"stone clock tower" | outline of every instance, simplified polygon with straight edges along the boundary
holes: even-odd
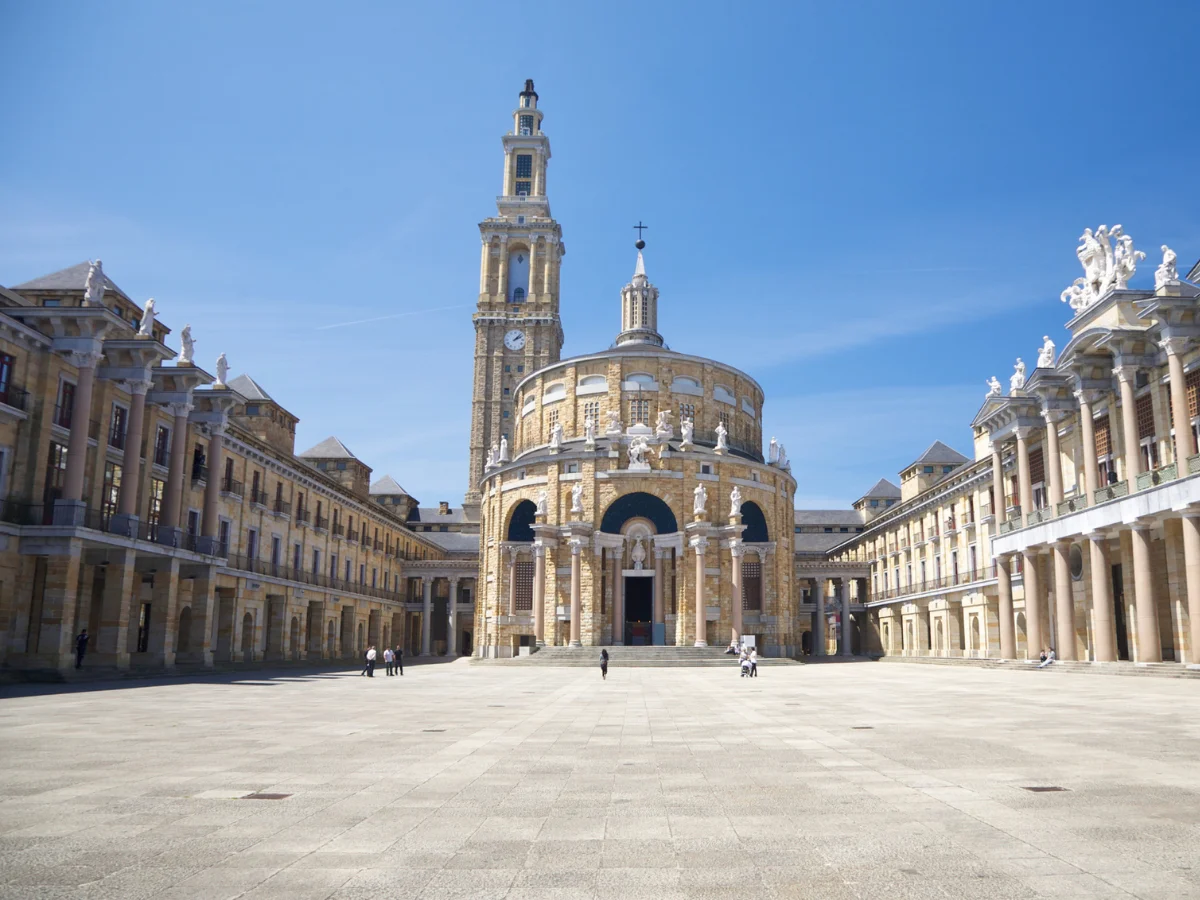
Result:
[[[503,188],[497,200],[497,214],[480,223],[482,254],[477,310],[473,316],[476,335],[468,487],[464,504],[470,517],[477,518],[480,499],[479,487],[489,449],[506,435],[511,446],[520,411],[514,407],[516,386],[526,375],[559,360],[563,337],[559,312],[560,266],[565,249],[559,224],[552,218],[545,181],[550,154],[549,138],[542,132],[542,117],[532,79],[526,81],[513,114],[513,129],[503,137],[504,161]]]

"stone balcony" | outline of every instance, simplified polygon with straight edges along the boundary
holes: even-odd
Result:
[[[993,540],[993,555],[1011,554],[1030,546],[1052,544],[1062,540],[1079,538],[1093,532],[1157,520],[1200,505],[1200,455],[1188,459],[1188,474],[1179,479],[1175,465],[1166,466],[1139,475],[1136,480],[1137,491],[1130,492],[1127,480],[1108,485],[1092,493],[1091,497],[1077,496],[1061,502],[1053,512],[1048,507],[1026,517],[1023,526],[1019,518]]]

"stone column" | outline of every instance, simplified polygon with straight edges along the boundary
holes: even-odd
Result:
[[[160,543],[173,543],[175,531],[180,527],[182,497],[189,430],[188,425],[188,417],[192,407],[191,402],[175,402],[168,405],[168,409],[173,417],[167,486],[163,500],[160,518]]]
[[[174,668],[177,647],[179,559],[167,558],[158,562],[153,578],[148,649],[148,655],[153,663],[169,668]]]
[[[841,636],[840,655],[848,657],[853,656],[852,643],[852,631],[850,619],[850,601],[848,585],[845,579],[838,579],[836,582],[838,595],[841,602]]]
[[[103,355],[99,352],[72,352],[68,357],[71,364],[76,367],[78,372],[72,404],[70,433],[67,454],[67,467],[64,480],[62,500],[69,503],[80,504],[84,502],[83,492],[93,391],[97,364]]]
[[[1196,451],[1188,409],[1186,387],[1186,377],[1183,370],[1182,354],[1187,349],[1187,342],[1180,337],[1161,341],[1160,346],[1166,351],[1170,381],[1170,401],[1175,434],[1174,439],[1175,460],[1177,468],[1177,478],[1187,475],[1187,461]]]
[[[742,565],[745,549],[741,542],[734,542],[730,547],[732,571],[732,592],[731,607],[732,629],[732,640],[740,644],[743,631],[743,580]]]
[[[1094,430],[1094,422],[1091,403],[1092,397],[1089,391],[1081,390],[1074,393],[1080,407],[1080,432],[1084,461],[1085,483],[1084,494],[1089,507],[1093,501],[1093,492],[1100,488]]]
[[[612,645],[624,645],[624,609],[623,580],[621,576],[621,548],[614,548],[611,561],[612,607]]]
[[[1157,610],[1153,590],[1153,574],[1150,550],[1151,533],[1149,524],[1136,523],[1131,527],[1132,550],[1137,628],[1137,662],[1162,662],[1161,639],[1159,631]]]
[[[1200,514],[1193,512],[1184,515],[1182,521],[1184,564],[1189,617],[1190,643],[1188,662],[1193,665],[1200,664]]]
[[[545,646],[545,582],[546,546],[539,541],[533,545],[534,561],[533,606],[534,618],[534,632],[536,646]]]
[[[433,577],[426,576],[421,579],[423,592],[422,599],[421,647],[421,655],[427,657],[431,655],[431,633]]]
[[[118,501],[118,513],[123,516],[131,517],[137,514],[137,497],[140,484],[140,472],[141,450],[144,428],[144,418],[146,395],[153,383],[149,378],[126,382],[126,386],[130,393],[130,405],[125,447],[122,464],[122,481]]]
[[[1107,662],[1116,660],[1116,645],[1113,606],[1111,590],[1111,561],[1107,535],[1100,533],[1088,534],[1090,550],[1090,570],[1094,619],[1094,639],[1095,661]]]
[[[479,292],[482,295],[487,293],[487,287],[488,273],[490,258],[490,236],[484,236],[481,241],[482,246],[481,255],[481,266]]]
[[[571,583],[570,592],[571,606],[570,647],[581,647],[581,625],[582,613],[581,590],[581,554],[583,546],[583,540],[579,538],[573,538],[568,541],[571,553]]]
[[[691,538],[690,542],[695,552],[695,573],[696,577],[695,594],[695,625],[696,631],[694,646],[699,647],[704,647],[708,646],[706,638],[706,608],[705,585],[705,555],[708,545],[707,539],[701,536]]]
[[[998,556],[995,561],[997,572],[1000,658],[1011,660],[1016,659],[1016,646],[1011,577],[1011,564],[1008,556]]]
[[[1000,445],[993,441],[992,446],[992,471],[994,504],[993,513],[996,518],[996,524],[1005,520],[1005,511],[1007,507],[1007,500],[1004,482],[1002,453]]]
[[[508,570],[508,608],[507,615],[513,618],[516,614],[516,568],[518,556],[518,548],[511,546],[506,548],[507,553],[509,557]]]
[[[816,628],[813,635],[812,648],[813,654],[817,656],[826,656],[826,648],[825,630],[826,626],[825,599],[825,588],[824,579],[812,578],[812,588],[815,607],[815,622]]]
[[[660,548],[654,548],[655,560],[655,569],[653,593],[653,625],[665,625],[665,616],[663,586],[664,576],[664,559],[668,551]]]
[[[1019,483],[1018,488],[1021,511],[1021,525],[1025,522],[1027,517],[1033,510],[1033,501],[1028,444],[1030,429],[1023,427],[1016,428],[1018,475]]]
[[[223,426],[212,425],[208,444],[207,463],[209,472],[205,487],[201,528],[201,535],[205,538],[215,541],[218,529],[218,505],[223,461]]]
[[[508,296],[507,289],[508,263],[507,238],[502,235],[500,245],[500,255],[498,271],[498,289],[497,294],[502,300],[506,301]]]
[[[1049,410],[1043,410],[1042,415],[1046,423],[1046,439],[1043,456],[1044,467],[1048,477],[1049,499],[1049,507],[1052,514],[1057,514],[1057,507],[1064,499],[1063,483],[1058,430],[1059,413]]]
[[[457,657],[457,606],[459,578],[449,578],[448,623],[449,631],[447,641],[447,657]]]
[[[549,295],[551,291],[552,261],[557,244],[552,238],[548,238],[546,244],[545,258],[544,260],[543,289],[545,294]]]
[[[1059,660],[1077,660],[1073,592],[1069,564],[1069,555],[1070,541],[1057,541],[1052,548],[1054,564],[1054,581],[1057,641],[1056,654]]]
[[[1044,646],[1041,625],[1041,615],[1043,596],[1038,569],[1038,555],[1035,548],[1030,548],[1023,551],[1023,582],[1027,635],[1027,658],[1036,658]]]
[[[1118,379],[1121,400],[1125,467],[1125,476],[1130,494],[1136,490],[1136,477],[1141,471],[1141,462],[1136,412],[1135,388],[1137,367],[1132,365],[1119,365],[1113,369]]]

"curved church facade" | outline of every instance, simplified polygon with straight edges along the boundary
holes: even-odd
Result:
[[[793,477],[776,447],[764,461],[762,425],[764,393],[753,377],[727,364],[671,350],[658,331],[658,291],[647,276],[639,239],[634,277],[619,293],[621,330],[608,350],[562,360],[557,271],[565,248],[545,194],[549,148],[532,83],[528,81],[514,113],[514,131],[505,137],[505,176],[497,216],[480,224],[483,250],[478,310],[469,507],[479,504],[481,582],[474,631],[477,656],[508,657],[539,646],[652,645],[705,646],[747,636],[767,654],[790,655],[798,651],[792,583]]]

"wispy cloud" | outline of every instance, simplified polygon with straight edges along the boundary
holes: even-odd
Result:
[[[319,326],[315,329],[320,331],[371,323],[408,317],[443,311],[469,308],[473,308],[476,304],[456,304],[458,305],[445,306],[405,312],[369,318]]]

